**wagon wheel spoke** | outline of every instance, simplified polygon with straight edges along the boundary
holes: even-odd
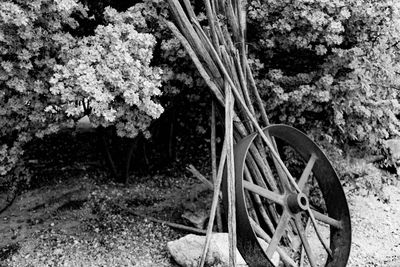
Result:
[[[311,211],[313,214],[316,220],[323,222],[338,229],[343,229],[342,222],[332,218],[327,215],[324,214],[317,211],[313,209],[311,209]]]
[[[284,197],[281,195],[271,191],[265,188],[252,183],[247,181],[243,180],[243,187],[248,190],[259,195],[272,201],[278,204],[283,205],[284,203]]]
[[[321,232],[314,216],[314,214],[310,207],[309,209],[308,207],[308,213],[315,231],[319,240],[327,252],[330,257],[332,258],[332,252],[328,245],[326,243],[322,236]]]
[[[272,258],[273,254],[276,250],[281,239],[288,225],[289,221],[291,217],[288,211],[284,211],[277,226],[272,238],[266,251],[266,253],[268,258]]]
[[[302,243],[304,249],[306,253],[311,266],[312,267],[313,267],[317,266],[314,254],[313,253],[309,243],[305,234],[306,232],[306,228],[303,227],[301,219],[301,214],[296,214],[295,217],[295,224]],[[302,252],[303,255],[300,256],[300,266],[304,265],[303,264],[303,256],[304,258],[303,249]]]
[[[312,154],[301,176],[298,183],[298,186],[301,191],[303,190],[306,183],[311,173],[311,172],[316,160],[317,160],[317,157],[315,153],[312,153]]]
[[[287,254],[287,252],[278,245],[276,249],[277,253],[280,255],[281,259],[287,266],[292,267],[297,267],[297,265],[295,261]],[[259,225],[256,221],[251,218],[250,217],[251,224],[254,230],[259,237],[263,239],[268,243],[272,242],[271,241],[271,238]]]

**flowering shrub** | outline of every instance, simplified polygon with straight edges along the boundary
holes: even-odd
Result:
[[[106,25],[99,25],[92,36],[74,36],[70,34],[80,25],[75,18],[88,17],[85,8],[75,0],[38,0],[32,1],[14,0],[0,2],[0,83],[1,87],[0,96],[0,182],[15,167],[23,152],[23,145],[34,137],[39,137],[56,132],[65,127],[73,127],[75,123],[84,113],[89,115],[94,126],[104,126],[115,125],[120,136],[134,137],[141,131],[147,134],[147,128],[151,120],[158,117],[164,109],[152,98],[161,94],[161,70],[150,66],[155,40],[151,34],[138,32],[136,28],[145,28],[145,20],[142,14],[131,10],[121,13],[109,8],[105,11]]]
[[[161,70],[150,66],[155,39],[152,35],[135,31],[136,26],[143,27],[144,19],[140,14],[127,11],[119,14],[115,9],[107,8],[104,14],[108,21],[107,26],[100,25],[96,28],[94,36],[86,36],[67,47],[63,47],[61,56],[66,60],[62,63],[54,66],[55,73],[50,81],[51,85],[50,91],[55,95],[59,95],[62,103],[72,103],[77,100],[86,104],[83,106],[67,105],[65,112],[70,116],[81,117],[85,111],[90,110],[90,120],[96,126],[104,126],[115,125],[120,136],[135,137],[139,131],[146,133],[151,120],[159,117],[163,110],[162,106],[153,100],[153,96],[157,96],[161,94],[159,87],[161,86]]]
[[[383,1],[363,0],[346,1],[342,0],[327,1],[322,0],[281,1],[269,0],[267,1],[251,1],[249,9],[250,24],[257,24],[257,27],[249,27],[250,47],[254,57],[259,59],[258,80],[267,109],[273,121],[289,123],[312,133],[315,138],[342,147],[347,144],[356,142],[373,151],[381,141],[391,136],[398,136],[400,124],[396,116],[399,112],[399,106],[397,89],[399,85],[399,65],[400,17],[398,1],[387,0]]]
[[[59,127],[67,127],[72,125],[73,121],[65,116],[63,112],[48,113],[44,111],[49,104],[60,102],[58,97],[49,92],[48,78],[53,74],[53,68],[57,62],[61,60],[58,56],[58,52],[64,44],[69,42],[74,38],[62,28],[74,29],[78,23],[70,16],[75,12],[85,14],[83,7],[73,0],[54,1],[37,0],[28,2],[20,0],[13,1],[1,1],[0,6],[0,84],[1,88],[0,95],[0,177],[4,176],[16,165],[22,154],[24,144],[34,136],[40,136],[58,131]]]

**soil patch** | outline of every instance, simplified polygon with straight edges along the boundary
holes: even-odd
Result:
[[[105,184],[99,185],[87,177],[81,177],[31,190],[20,195],[9,209],[0,215],[0,266],[167,266],[176,266],[166,249],[166,243],[187,234],[158,223],[151,222],[144,218],[128,215],[120,209],[126,208],[161,219],[184,224],[183,213],[190,210],[208,209],[203,185],[185,177],[171,177],[155,176],[139,180],[128,186],[121,186],[113,184]],[[388,185],[384,187],[385,200],[377,196],[355,192],[349,186],[345,187],[351,211],[353,239],[352,249],[348,267],[366,266],[400,266],[400,225],[397,220],[400,216],[400,187],[396,185]]]

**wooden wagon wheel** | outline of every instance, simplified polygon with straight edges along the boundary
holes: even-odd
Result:
[[[320,266],[339,267],[346,266],[350,251],[351,239],[351,230],[350,217],[347,203],[343,190],[336,173],[327,158],[317,145],[304,134],[295,128],[284,125],[272,125],[264,129],[265,134],[270,137],[286,166],[293,176],[302,192],[296,191],[290,183],[279,165],[272,157],[267,156],[268,174],[254,169],[260,169],[252,159],[250,148],[256,141],[257,133],[250,135],[240,141],[235,147],[235,163],[238,248],[249,266],[273,266],[270,261],[279,254],[279,266]],[[277,182],[277,190],[273,190],[263,182],[266,175],[272,175]]]

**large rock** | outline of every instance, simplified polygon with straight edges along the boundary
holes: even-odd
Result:
[[[190,234],[179,239],[174,241],[168,242],[167,246],[169,251],[175,260],[178,264],[184,267],[197,267],[199,263],[206,238],[205,236],[201,236]],[[216,265],[221,266],[228,267],[229,257],[229,252],[228,233],[217,233],[212,235],[210,244],[209,251],[206,258],[206,265],[211,266]],[[243,267],[247,265],[242,257],[237,250],[237,265]]]
[[[177,240],[168,242],[167,246],[170,253],[176,262],[183,267],[197,267],[199,263],[206,238],[205,236],[201,236],[190,234]],[[212,235],[208,254],[206,258],[206,266],[210,266],[229,267],[229,250],[228,233],[216,233]],[[247,265],[238,250],[236,255],[237,259],[237,267],[243,267]],[[273,257],[274,263],[277,267],[279,260],[279,256],[276,252]],[[261,239],[263,248],[264,248],[268,245]]]

